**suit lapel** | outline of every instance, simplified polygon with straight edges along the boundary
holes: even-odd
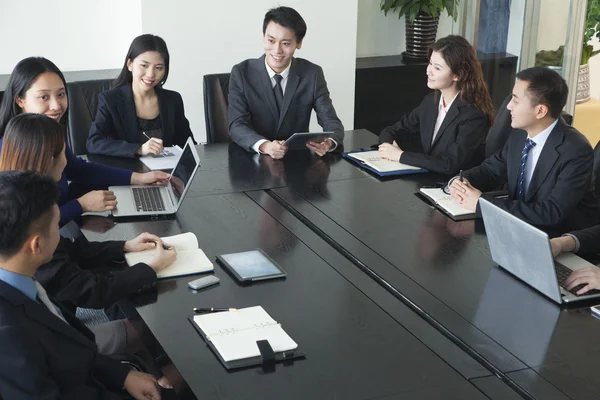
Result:
[[[300,77],[297,72],[297,64],[292,59],[292,63],[290,69],[284,94],[282,108],[279,119],[277,130],[280,128],[284,118],[289,108],[299,83]]]
[[[139,141],[139,132],[132,89],[130,85],[125,85],[121,87],[119,94],[122,101],[118,105],[118,110],[124,125],[129,141],[135,143]]]
[[[171,122],[174,118],[171,112],[172,108],[168,104],[167,95],[161,87],[156,90],[158,101],[159,111],[161,120],[163,139],[165,146],[172,145],[175,132],[174,133],[169,129],[175,125]]]
[[[435,94],[432,98],[432,102],[427,106],[430,107],[430,111],[427,112],[427,116],[424,121],[420,121],[423,125],[423,150],[425,154],[429,154],[431,150],[432,146],[432,140],[436,122],[439,111],[439,100]]]
[[[272,113],[275,120],[279,117],[279,113],[277,107],[272,85],[265,64],[265,55],[258,58],[254,64],[255,73],[259,81],[261,86],[262,92],[265,96],[269,107]]]
[[[517,187],[520,164],[521,154],[524,147],[527,134],[524,130],[511,128],[509,139],[510,141],[510,136],[515,135],[520,136],[516,139],[514,139],[514,143],[507,158],[507,169],[509,192],[515,199],[517,195]]]
[[[447,113],[443,121],[433,142],[431,147],[435,146],[435,145],[440,139],[446,129],[460,113],[458,108],[463,104],[460,100],[460,94],[454,100]],[[437,109],[439,112],[439,103]],[[436,120],[437,118],[437,111],[436,113]]]
[[[557,147],[561,145],[564,140],[564,128],[559,121],[548,137],[534,169],[532,177],[527,190],[525,201],[529,201],[537,192],[544,182],[550,171],[554,166],[559,156],[559,153]]]

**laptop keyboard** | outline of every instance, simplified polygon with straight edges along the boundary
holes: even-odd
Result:
[[[573,271],[567,267],[555,261],[554,264],[557,277],[559,285],[571,293],[577,296],[577,291],[584,287],[586,284],[581,284],[577,286],[570,290],[566,289],[566,285],[564,283],[568,277]],[[600,294],[600,290],[592,289],[582,295],[587,295]]]
[[[160,191],[160,187],[136,187],[132,188],[134,199],[135,204],[137,211],[164,211],[165,207]]]

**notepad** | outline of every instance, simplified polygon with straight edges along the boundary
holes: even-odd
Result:
[[[379,154],[379,150],[372,150],[374,151],[354,152],[348,153],[347,156],[357,160],[369,166],[379,172],[406,171],[415,170],[413,171],[421,170],[422,168],[400,163],[382,158]]]
[[[174,169],[183,151],[179,146],[175,146],[171,147],[165,147],[161,153],[157,155],[149,155],[140,157],[140,161],[142,161],[149,169],[154,170],[170,170]]]
[[[444,193],[442,189],[436,188],[421,188],[420,192],[429,199],[437,206],[445,211],[449,214],[456,217],[456,216],[475,215],[475,213],[462,207],[451,195]]]
[[[295,350],[298,346],[276,321],[260,306],[254,306],[230,312],[220,312],[194,316],[193,321],[200,329],[208,341],[212,344],[223,360],[227,362],[261,356],[256,342],[260,340],[267,340],[275,353]]]
[[[189,232],[183,234],[160,238],[167,244],[174,247],[177,252],[177,257],[175,262],[170,266],[158,272],[157,277],[161,279],[206,272],[215,270],[213,264],[199,247],[197,238],[194,233]],[[150,262],[154,257],[156,250],[152,249],[139,252],[126,253],[125,256],[128,265],[134,265],[141,262],[146,263]]]

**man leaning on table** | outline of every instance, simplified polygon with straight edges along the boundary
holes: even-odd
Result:
[[[283,145],[285,139],[298,132],[308,132],[312,109],[316,111],[319,125],[326,131],[334,132],[333,136],[320,143],[310,142],[306,146],[320,156],[335,150],[341,150],[344,135],[342,123],[337,116],[330,97],[322,68],[304,59],[293,57],[296,50],[301,48],[307,27],[304,20],[296,10],[288,7],[276,7],[266,13],[263,23],[263,38],[265,54],[257,59],[248,59],[233,67],[230,78],[228,115],[230,135],[233,141],[248,151],[265,154],[280,160],[285,154],[288,148]]]

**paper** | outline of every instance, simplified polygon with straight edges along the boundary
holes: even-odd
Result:
[[[374,151],[356,152],[347,154],[348,156],[360,161],[365,164],[375,169],[380,172],[388,172],[404,170],[419,170],[423,168],[408,165],[397,162],[384,159],[380,156],[378,150],[372,150]]]
[[[474,212],[466,209],[462,207],[459,203],[448,194],[444,193],[442,189],[437,188],[428,188],[430,189],[421,188],[420,192],[453,216],[458,216],[470,214],[474,214]]]
[[[297,348],[298,346],[276,321],[260,306],[255,306],[237,310],[233,312],[221,312],[194,316],[194,321],[215,347],[225,362],[260,356],[260,352],[256,343],[259,340],[267,340],[275,352],[289,351]]]
[[[177,257],[175,262],[170,266],[160,271],[156,276],[160,279],[206,272],[214,270],[214,266],[201,249],[199,249],[197,238],[193,233],[189,232],[183,234],[160,238],[167,244],[174,247],[177,252]],[[148,263],[153,259],[156,249],[138,252],[128,253],[124,254],[129,266],[134,265],[140,262]]]
[[[169,170],[174,169],[177,164],[182,153],[182,149],[178,146],[172,147],[165,147],[162,153],[158,155],[149,155],[140,157],[140,161],[142,161],[149,169],[154,170]]]

